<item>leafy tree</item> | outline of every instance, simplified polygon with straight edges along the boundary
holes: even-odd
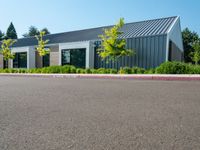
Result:
[[[5,37],[4,33],[0,30],[0,41],[2,41]]]
[[[46,28],[44,28],[40,31],[45,32],[45,35],[50,34],[50,31]]]
[[[192,46],[192,47],[194,50],[194,52],[191,52],[191,58],[195,63],[197,66],[200,60],[200,40],[199,40],[195,42],[194,42]]]
[[[50,50],[49,48],[46,48],[46,44],[48,44],[49,40],[43,40],[43,36],[45,35],[45,31],[41,31],[40,34],[35,36],[37,38],[38,42],[38,47],[37,45],[36,49],[40,56],[46,56],[44,55],[49,54]]]
[[[14,26],[12,22],[11,22],[7,30],[6,35],[6,39],[17,39],[17,33]]]
[[[193,31],[193,32],[191,31],[187,28],[185,28],[182,32],[183,41],[184,51],[184,58],[185,62],[192,62],[191,56],[190,56],[193,51],[194,53],[194,48],[192,46],[193,43],[199,39],[199,37],[197,33]]]
[[[40,31],[34,26],[30,26],[29,29],[28,33],[23,34],[24,37],[32,37],[38,35],[40,35]],[[40,30],[45,32],[45,36],[47,34],[50,34],[50,31],[46,28],[42,28],[44,29]]]
[[[132,49],[127,49],[126,46],[126,41],[124,39],[120,39],[119,36],[124,33],[119,30],[124,26],[124,19],[122,18],[120,18],[119,22],[113,27],[108,29],[104,29],[104,34],[98,36],[100,37],[102,41],[101,46],[98,50],[98,53],[100,57],[104,59],[107,58],[109,59],[107,60],[113,60],[115,61],[119,59],[120,57],[125,56],[129,56],[135,53],[134,52]]]
[[[40,34],[39,30],[34,26],[30,26],[29,29],[28,33],[26,33],[22,36],[26,37],[30,37],[35,36]]]
[[[14,55],[11,51],[11,48],[10,48],[16,41],[17,40],[10,39],[6,39],[2,41],[0,52],[2,53],[4,60],[8,61],[6,60],[10,59],[14,59]]]

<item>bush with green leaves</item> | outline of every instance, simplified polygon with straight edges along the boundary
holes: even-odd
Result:
[[[53,66],[41,68],[27,69],[20,69],[14,68],[4,69],[0,69],[0,73],[31,73],[29,74],[36,73],[50,73],[71,74],[69,73],[74,74],[74,73],[81,74],[200,74],[200,65],[196,65],[178,62],[165,62],[158,67],[154,69],[146,69],[137,67],[129,68],[131,67],[126,67],[120,68],[119,72],[115,69],[108,68],[90,69],[77,68],[73,66],[69,65],[61,66]]]
[[[77,68],[76,71],[77,74],[85,74],[86,73],[85,69],[81,68]]]
[[[123,67],[122,69],[121,67],[118,73],[121,74],[144,74],[146,70],[144,68],[134,67],[133,68],[127,67]]]
[[[160,65],[160,66],[156,68],[156,73],[159,74],[188,74],[190,71],[189,65],[185,63],[177,62],[166,62]]]

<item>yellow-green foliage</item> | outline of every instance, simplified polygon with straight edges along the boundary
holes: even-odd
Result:
[[[37,45],[36,49],[40,56],[46,56],[44,55],[49,54],[50,50],[49,48],[46,48],[46,44],[48,44],[49,40],[43,40],[43,36],[45,35],[45,31],[41,31],[39,35],[36,36],[36,37],[38,41],[38,47]]]
[[[3,40],[2,43],[0,52],[2,53],[4,60],[13,59],[14,59],[14,53],[11,52],[11,48],[10,48],[16,41],[12,39],[6,39],[8,40]]]
[[[101,58],[105,59],[106,58],[113,60],[115,60],[123,56],[129,56],[134,54],[134,50],[126,48],[126,40],[124,39],[119,39],[119,36],[124,33],[119,30],[124,26],[124,19],[122,18],[120,18],[119,22],[113,27],[109,29],[104,29],[104,34],[98,36],[101,38],[102,42],[101,46],[98,50],[98,54],[99,54]]]

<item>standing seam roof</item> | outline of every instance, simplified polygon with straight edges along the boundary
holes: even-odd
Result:
[[[176,19],[177,19],[177,16],[173,16],[175,17],[171,17],[142,21],[138,22],[128,23],[123,26],[121,30],[124,33],[118,37],[120,38],[130,38],[146,36],[150,36],[166,34],[168,30]],[[95,40],[99,39],[98,35],[103,34],[103,29],[107,28],[111,28],[113,26],[104,26],[106,27],[101,27],[89,29],[74,31],[61,33],[53,34],[46,35],[44,38],[49,40],[49,44],[72,42],[84,41]],[[20,39],[15,43],[13,47],[32,46],[37,45],[37,41],[34,36],[29,38],[24,38]]]

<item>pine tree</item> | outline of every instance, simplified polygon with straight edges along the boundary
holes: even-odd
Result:
[[[11,22],[7,30],[6,35],[6,39],[17,39],[17,34],[14,26],[12,22]]]
[[[5,36],[4,34],[0,29],[0,41],[2,41],[3,40]]]

